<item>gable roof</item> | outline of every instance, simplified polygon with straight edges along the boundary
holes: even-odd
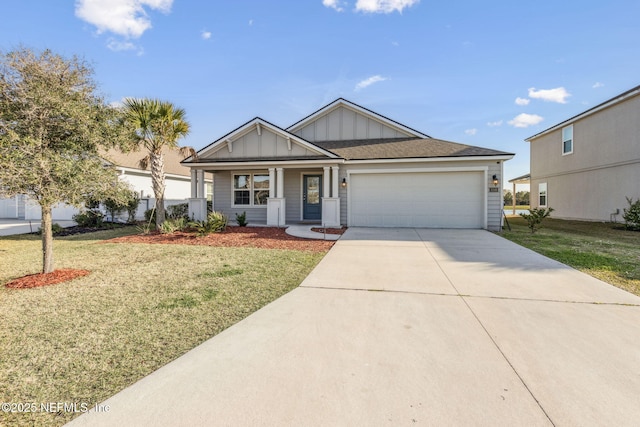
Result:
[[[535,139],[563,127],[589,116],[635,96],[640,95],[640,85],[627,91],[591,108],[568,119],[542,131],[532,136],[525,139],[525,141],[530,142]]]
[[[431,138],[389,138],[387,139],[336,141],[329,141],[315,142],[320,146],[335,153],[346,160],[400,159],[405,158],[431,158],[454,157],[501,156],[511,156],[515,154]]]
[[[429,138],[431,137],[418,131],[386,117],[366,108],[349,101],[343,98],[339,98],[334,101],[321,108],[295,123],[286,129],[288,131],[294,133],[320,117],[325,115],[337,108],[344,107],[365,115],[379,122],[413,136],[421,138]]]
[[[199,150],[197,154],[199,158],[205,158],[215,152],[226,146],[230,143],[233,147],[233,141],[254,130],[261,132],[264,127],[273,133],[304,147],[322,157],[337,158],[337,155],[277,126],[259,117],[255,117],[212,143]],[[198,162],[190,157],[182,161],[185,163]]]

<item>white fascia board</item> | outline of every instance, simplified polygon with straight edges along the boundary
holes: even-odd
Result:
[[[328,114],[335,109],[341,106],[352,110],[388,126],[393,127],[420,138],[431,138],[430,136],[408,127],[363,107],[352,103],[342,98],[340,98],[317,111],[311,115],[289,127],[285,130],[292,132],[294,132],[302,128],[319,117]]]
[[[139,169],[123,167],[118,166],[117,170],[124,172],[125,175],[130,174],[128,175],[134,174],[146,176],[151,176],[151,171]],[[165,173],[165,178],[174,179],[185,180],[190,181],[190,175],[182,175],[167,173]],[[205,181],[213,181],[210,179],[205,179]]]
[[[497,156],[481,156],[459,157],[446,157],[424,158],[412,158],[390,159],[379,159],[357,160],[346,160],[344,164],[383,164],[406,163],[426,162],[430,163],[441,162],[468,161],[506,161],[512,159],[515,155],[501,155]]]

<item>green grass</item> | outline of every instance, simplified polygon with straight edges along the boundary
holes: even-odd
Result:
[[[640,232],[626,231],[621,224],[561,220],[550,218],[544,220],[543,228],[532,234],[521,217],[510,217],[509,222],[513,231],[504,230],[502,236],[521,245],[580,270],[613,285],[640,296]]]
[[[79,268],[91,270],[91,274],[73,281],[43,288],[15,290],[0,286],[0,402],[27,403],[62,402],[95,405],[186,352],[299,285],[324,254],[296,251],[195,246],[100,243],[103,239],[134,233],[135,229],[120,229],[54,239],[55,268]],[[0,285],[20,276],[39,272],[41,264],[40,242],[37,236],[0,237]],[[78,415],[71,413],[16,414],[0,412],[0,425],[61,425]]]

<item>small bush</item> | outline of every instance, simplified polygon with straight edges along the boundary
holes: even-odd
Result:
[[[181,203],[183,204],[172,205],[167,207],[166,212],[166,216],[171,219],[186,218],[188,219],[188,203]]]
[[[238,225],[239,226],[243,227],[247,225],[248,223],[246,219],[246,211],[241,214],[237,214],[236,212],[236,221]]]
[[[171,218],[167,219],[160,227],[159,231],[163,234],[170,234],[177,231],[181,231],[185,229],[188,225],[187,220],[183,217],[174,219]]]
[[[156,219],[155,210],[155,206],[154,208],[146,210],[144,214],[145,220],[147,223],[151,222],[155,223],[155,217]]]
[[[132,191],[131,197],[127,203],[126,208],[128,216],[127,221],[129,223],[134,223],[138,207],[139,207],[140,197],[136,191]]]
[[[61,233],[64,229],[64,228],[57,223],[53,223],[51,226],[52,234],[55,236]],[[38,228],[38,230],[36,233],[36,234],[41,235],[42,233],[42,228]]]
[[[544,209],[546,208],[533,208],[529,210],[529,214],[522,213],[519,215],[526,220],[531,231],[531,233],[535,233],[539,228],[542,228],[542,223],[545,218],[549,216],[554,209],[552,208]]]
[[[71,218],[81,227],[92,228],[100,228],[103,224],[104,217],[103,213],[97,210],[86,210],[75,215]]]
[[[625,197],[630,207],[623,209],[623,216],[625,223],[626,228],[632,230],[640,230],[640,198],[634,202],[633,198]]]
[[[228,222],[228,217],[221,212],[215,212],[215,211],[208,214],[206,221],[197,221],[189,223],[189,226],[195,229],[200,236],[203,236],[212,233],[217,232],[221,232],[225,230]]]

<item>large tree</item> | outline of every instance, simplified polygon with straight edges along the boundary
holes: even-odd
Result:
[[[186,120],[186,114],[184,109],[175,107],[172,103],[155,99],[140,99],[126,98],[124,102],[124,114],[126,126],[131,130],[133,143],[136,148],[142,146],[146,149],[148,154],[140,161],[140,167],[146,169],[150,165],[151,169],[152,185],[155,198],[156,224],[159,228],[165,219],[164,197],[165,179],[163,149],[179,149],[182,155],[186,156],[196,154],[191,147],[179,147],[178,140],[188,134],[190,125]]]
[[[120,140],[118,110],[108,105],[98,93],[92,68],[80,57],[65,58],[47,49],[38,53],[24,47],[6,53],[0,53],[0,195],[6,197],[24,194],[36,200],[42,209],[42,225],[43,273],[53,272],[52,207],[61,202],[79,206],[88,198],[101,199],[112,191],[117,181],[115,171],[107,167],[98,154],[100,148],[107,148]]]

